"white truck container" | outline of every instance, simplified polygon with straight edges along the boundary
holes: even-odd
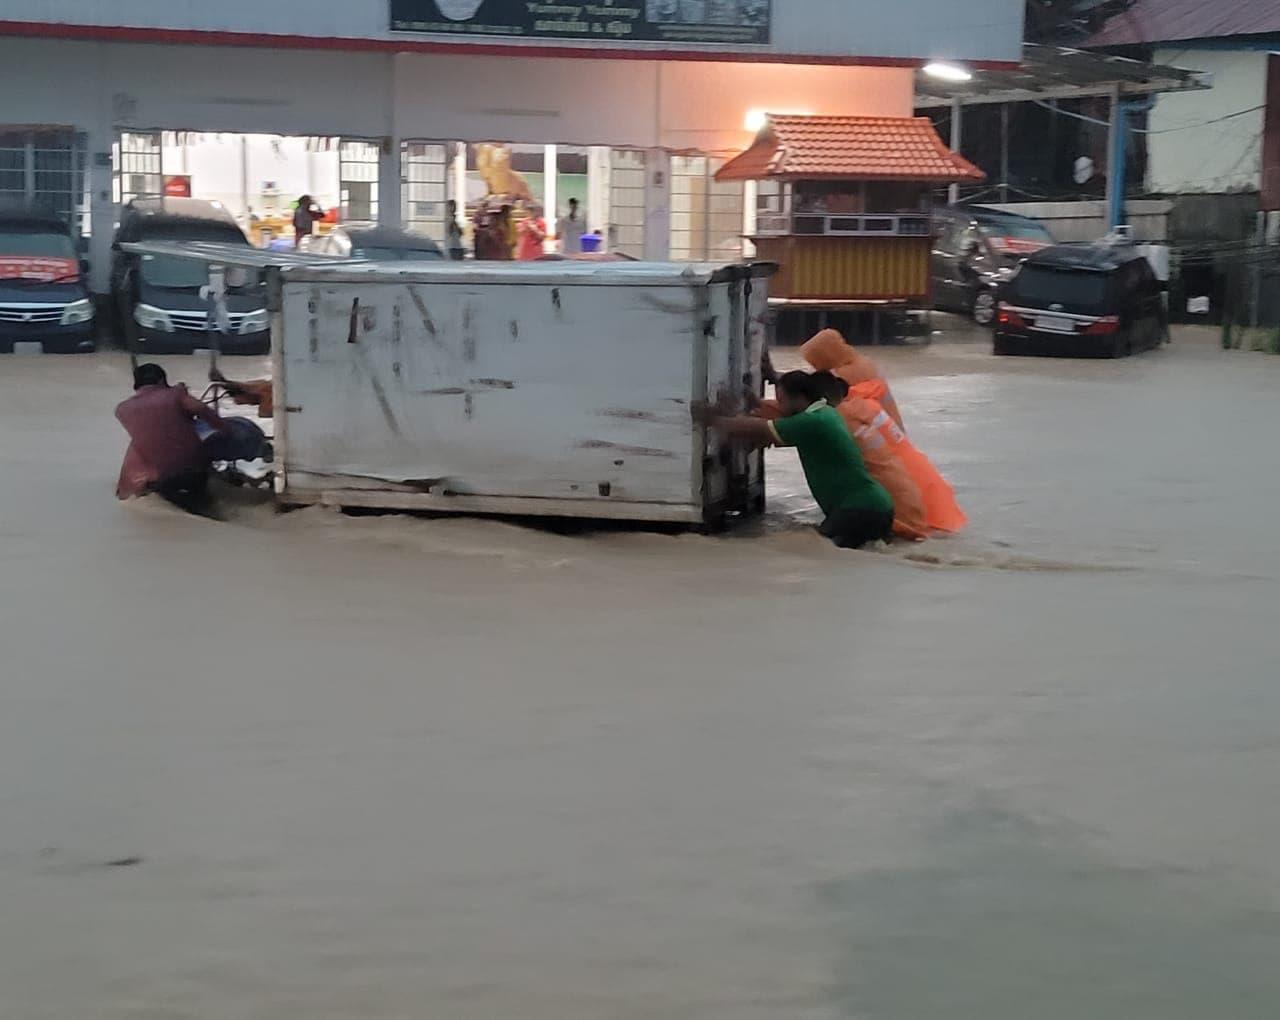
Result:
[[[722,442],[691,421],[690,403],[760,389],[770,265],[691,265],[614,262],[325,264],[316,259],[194,245],[207,261],[256,266],[265,272],[272,327],[277,497],[284,503],[401,510],[606,519],[713,526],[727,515],[758,512],[764,501],[763,457]]]

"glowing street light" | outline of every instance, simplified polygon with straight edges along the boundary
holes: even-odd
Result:
[[[935,61],[925,65],[923,69],[925,74],[936,79],[948,82],[957,83],[972,81],[973,74],[967,69],[959,65]]]

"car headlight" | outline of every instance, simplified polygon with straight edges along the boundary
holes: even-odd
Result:
[[[91,322],[94,318],[94,312],[92,303],[90,299],[86,298],[71,303],[66,306],[61,318],[61,325],[65,326]]]
[[[270,328],[269,313],[264,309],[259,309],[245,315],[241,322],[239,330],[241,336],[263,332]]]
[[[147,304],[140,304],[135,307],[134,318],[138,325],[145,329],[150,329],[170,333],[174,332],[174,327],[171,318],[166,311]]]

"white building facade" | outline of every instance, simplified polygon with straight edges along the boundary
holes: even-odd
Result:
[[[746,147],[752,122],[763,111],[910,116],[915,68],[931,58],[1002,65],[1018,61],[1022,34],[1022,0],[900,0],[892,6],[871,0],[605,0],[590,4],[534,4],[504,0],[224,0],[216,4],[153,0],[0,0],[0,196],[48,199],[80,217],[89,239],[95,289],[102,289],[119,204],[134,195],[160,193],[164,173],[181,173],[170,148],[177,137],[231,133],[279,137],[281,147],[326,138],[340,146],[339,189],[364,185],[363,208],[392,225],[435,216],[458,179],[457,142],[581,147],[595,171],[590,202],[628,230],[633,246],[651,259],[700,250],[681,219],[694,203],[709,223],[719,207],[731,221],[734,196],[717,195],[708,178],[715,160]],[[245,177],[267,177],[245,154]],[[280,189],[300,191],[302,180],[287,180]]]

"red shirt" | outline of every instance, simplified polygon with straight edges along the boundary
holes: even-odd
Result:
[[[117,488],[117,498],[141,495],[156,483],[186,472],[205,468],[209,464],[201,441],[195,430],[194,419],[199,418],[220,431],[224,426],[217,412],[190,396],[185,386],[144,386],[117,407],[116,416],[130,436],[131,442],[126,454]]]
[[[521,226],[518,259],[524,261],[535,261],[541,258],[544,253],[544,242],[546,234],[546,228],[545,221],[539,217],[528,217]]]

